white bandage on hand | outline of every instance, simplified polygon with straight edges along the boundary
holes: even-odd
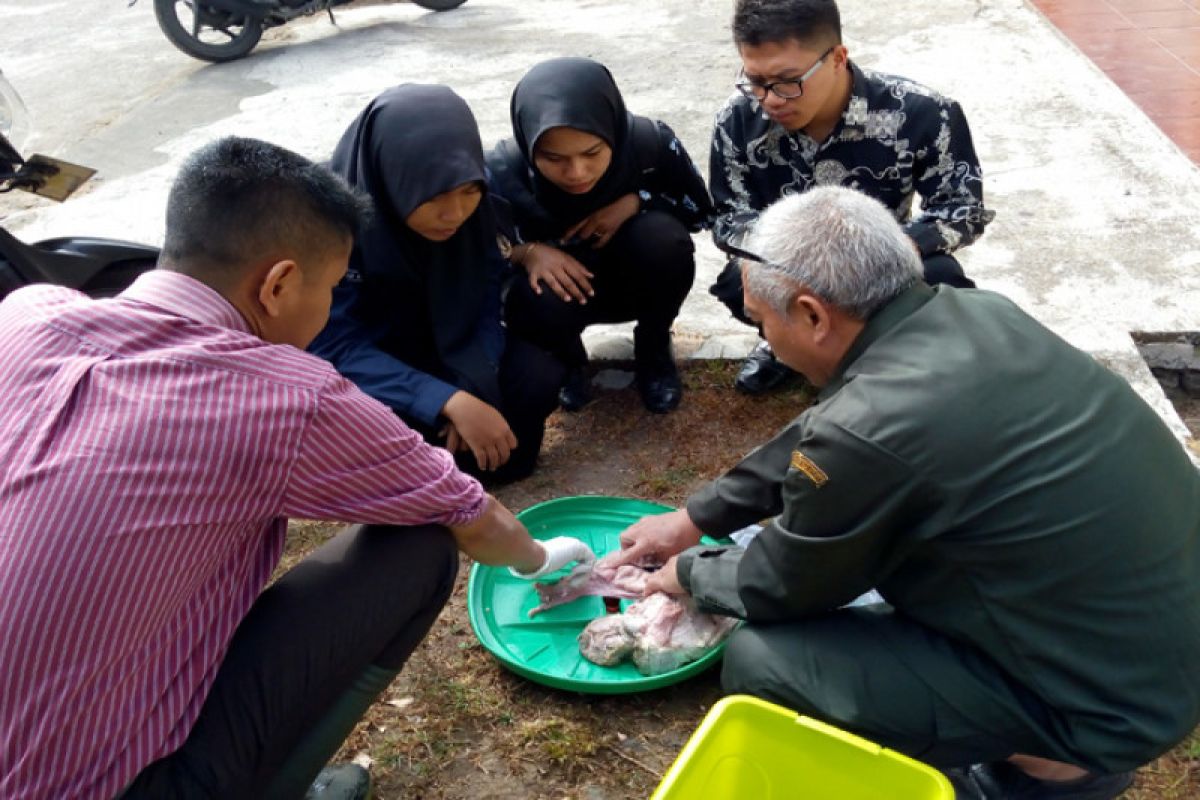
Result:
[[[523,573],[510,566],[509,571],[515,577],[527,580],[535,580],[554,572],[573,562],[591,563],[596,560],[596,556],[587,544],[578,539],[571,537],[562,536],[539,542],[546,554],[545,559],[540,567],[532,572]]]

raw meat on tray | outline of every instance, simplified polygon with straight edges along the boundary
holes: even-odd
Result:
[[[579,564],[567,576],[556,582],[534,584],[541,604],[529,612],[530,617],[583,596],[591,595],[609,598],[641,598],[619,614],[607,614],[591,621],[578,636],[581,654],[591,662],[603,666],[613,666],[631,657],[638,670],[648,676],[669,672],[699,658],[721,642],[737,624],[737,619],[700,613],[689,598],[676,598],[659,591],[642,599],[646,580],[653,570],[633,565],[613,566],[611,555],[592,564]]]
[[[650,676],[672,671],[703,656],[722,641],[737,624],[737,619],[698,612],[689,599],[672,597],[660,591],[630,605],[623,614],[609,614],[591,621],[579,635],[580,652],[588,660],[601,666],[613,666],[629,656],[642,674]]]
[[[614,566],[611,555],[600,559],[593,564],[581,563],[575,566],[567,576],[553,583],[536,583],[534,587],[541,603],[528,612],[531,618],[544,611],[587,595],[622,598],[637,598],[642,596],[646,580],[652,570],[632,565]]]

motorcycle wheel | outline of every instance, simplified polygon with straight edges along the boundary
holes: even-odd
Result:
[[[435,11],[444,11],[456,8],[466,2],[466,0],[412,0],[415,4],[421,7]]]
[[[168,39],[180,50],[198,59],[218,63],[238,59],[249,53],[259,41],[263,31],[262,22],[207,6],[198,0],[154,0],[155,14],[160,28]]]

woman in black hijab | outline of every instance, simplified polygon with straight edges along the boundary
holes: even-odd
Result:
[[[346,276],[335,290],[330,322],[309,348],[372,396],[389,406],[430,441],[442,441],[467,471],[491,473],[497,480],[513,480],[533,470],[548,415],[553,411],[564,368],[552,356],[502,329],[500,283],[508,268],[499,251],[496,217],[485,181],[484,159],[476,122],[467,105],[447,87],[406,84],[389,89],[373,100],[345,131],[329,165],[351,185],[372,198],[375,215],[369,227],[356,240]]]
[[[580,337],[587,325],[635,320],[635,361],[638,386],[647,409],[662,414],[678,406],[683,393],[671,350],[671,326],[693,282],[695,250],[689,234],[707,228],[713,209],[705,185],[675,134],[663,123],[629,114],[609,70],[601,64],[585,58],[557,58],[537,64],[519,82],[510,101],[514,137],[499,144],[488,156],[495,191],[511,203],[521,243],[512,248],[511,260],[525,269],[527,280],[514,280],[505,304],[508,328],[552,350],[570,368],[559,396],[564,409],[575,411],[591,399],[586,373],[587,354]]]

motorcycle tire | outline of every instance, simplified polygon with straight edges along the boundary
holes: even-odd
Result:
[[[186,54],[205,61],[219,63],[238,59],[250,52],[260,40],[263,30],[262,22],[204,6],[199,0],[154,0],[155,15],[160,28],[171,43]],[[228,41],[208,42],[198,38],[206,30],[227,37]],[[188,29],[177,13],[180,5],[189,9],[192,22],[192,30]],[[235,33],[230,33],[229,28],[241,28]],[[210,22],[206,27],[199,22]]]
[[[444,11],[456,8],[466,2],[466,0],[412,0],[415,4],[423,8],[435,11]]]

